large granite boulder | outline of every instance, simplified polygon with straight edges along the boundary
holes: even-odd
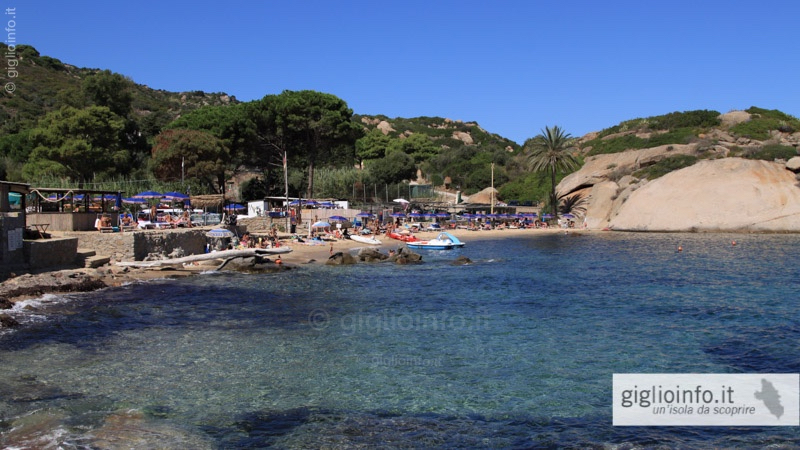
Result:
[[[652,181],[631,192],[627,199],[610,218],[610,226],[615,230],[646,231],[752,231],[763,232],[800,231],[800,188],[794,173],[786,169],[784,164],[758,160],[748,160],[740,158],[726,158],[715,160],[705,160]]]

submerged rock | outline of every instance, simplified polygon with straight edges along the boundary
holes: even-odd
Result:
[[[472,264],[472,263],[471,259],[465,256],[460,256],[450,263],[452,264],[450,265],[467,265]]]

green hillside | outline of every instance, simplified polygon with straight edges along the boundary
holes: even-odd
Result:
[[[75,67],[21,44],[14,50],[19,63],[12,93],[6,90],[0,98],[0,179],[52,185],[90,184],[101,189],[141,185],[168,190],[191,189],[193,193],[222,192],[231,179],[255,178],[254,182],[243,181],[236,194],[241,200],[284,194],[283,174],[274,168],[286,153],[289,163],[289,187],[292,195],[314,194],[323,197],[348,197],[359,191],[363,200],[388,197],[390,192],[402,192],[413,181],[469,195],[494,184],[502,199],[537,203],[547,195],[549,180],[544,174],[531,172],[527,161],[533,138],[521,145],[484,129],[478,123],[437,117],[392,118],[382,115],[361,115],[349,109],[344,99],[312,91],[288,91],[243,104],[225,93],[175,92],[153,89],[107,70]],[[651,167],[643,167],[636,175],[651,179],[709,157],[739,156],[771,160],[792,157],[799,143],[792,133],[800,129],[800,120],[779,111],[752,107],[746,110],[747,120],[722,124],[719,111],[706,110],[686,111],[629,120],[574,140],[574,155],[580,161],[587,157],[636,149],[697,143],[695,154],[666,159]],[[297,120],[321,111],[333,128],[304,129],[308,123],[323,122]],[[184,162],[187,170],[187,182],[182,181]],[[318,144],[309,145],[308,132]]]
[[[16,89],[13,95],[6,93],[0,97],[0,135],[13,133],[27,127],[48,112],[65,105],[84,106],[88,101],[81,93],[82,82],[86,77],[101,71],[100,69],[79,68],[62,62],[55,58],[40,55],[36,48],[26,45],[18,45],[15,50],[19,63],[19,76],[14,79]],[[145,122],[152,122],[155,130],[182,114],[206,105],[220,105],[238,102],[235,98],[222,93],[205,93],[201,91],[183,92],[177,93],[154,89],[129,81],[133,99],[132,105],[135,113]],[[0,43],[0,50],[5,53],[8,48],[6,44]],[[154,114],[158,119],[143,119]]]

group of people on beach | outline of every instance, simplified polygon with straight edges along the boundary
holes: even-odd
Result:
[[[252,236],[250,232],[245,232],[239,240],[238,247],[243,248],[259,248],[263,249],[270,248],[279,248],[281,245],[277,232],[277,228],[273,227],[269,232],[267,236],[262,236],[256,237]]]

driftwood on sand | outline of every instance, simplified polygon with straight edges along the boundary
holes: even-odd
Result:
[[[153,261],[128,261],[118,262],[116,265],[143,268],[155,268],[172,266],[208,260],[222,259],[227,261],[236,258],[241,258],[252,257],[261,255],[280,254],[291,252],[291,248],[285,247],[268,249],[255,249],[227,250],[188,256],[179,258]]]

